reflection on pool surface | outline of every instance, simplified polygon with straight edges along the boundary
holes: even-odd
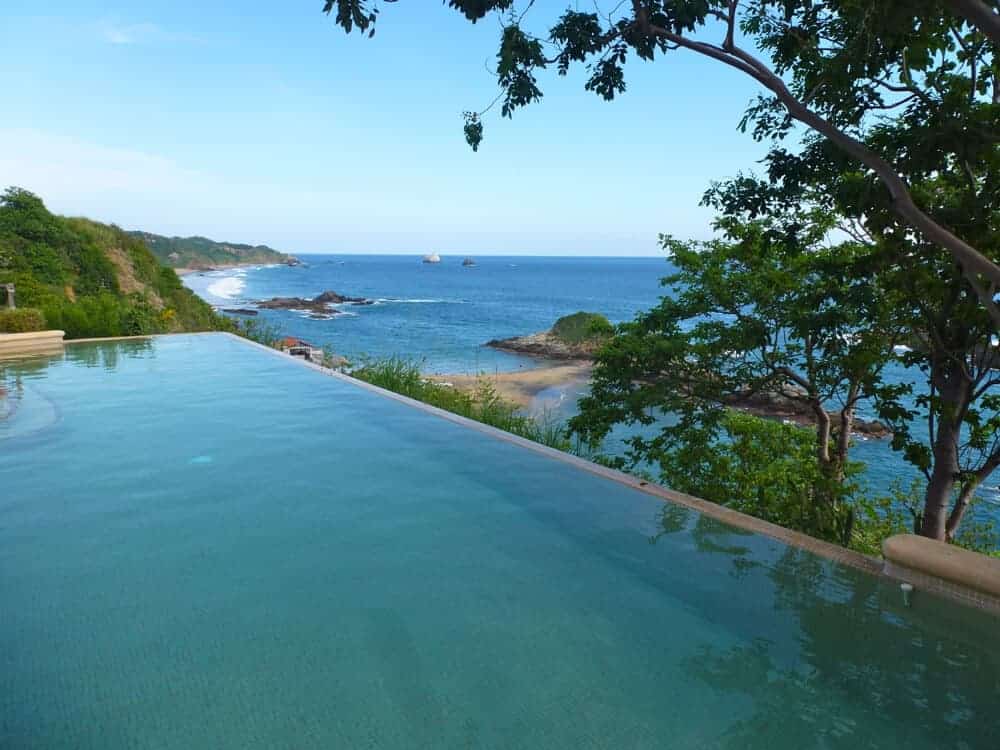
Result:
[[[0,365],[2,383],[29,391],[0,434],[0,748],[789,748],[1000,748],[1000,637],[995,618],[921,596],[906,610],[893,586],[764,537],[741,532],[597,476],[441,419],[224,336],[182,336],[139,342],[71,345],[62,360]],[[40,429],[17,430],[35,408],[52,410]]]

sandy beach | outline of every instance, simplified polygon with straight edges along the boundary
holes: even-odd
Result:
[[[210,267],[202,268],[175,268],[173,269],[178,276],[185,276],[193,273],[217,271],[243,267],[262,267],[281,264],[249,263],[236,263],[232,264],[221,264]]]
[[[570,361],[536,368],[512,372],[486,373],[479,375],[464,375],[450,374],[429,376],[429,379],[469,391],[474,391],[480,381],[485,379],[495,387],[499,395],[505,399],[524,407],[536,406],[539,395],[550,389],[565,391],[585,384],[589,381],[592,365],[589,361]]]

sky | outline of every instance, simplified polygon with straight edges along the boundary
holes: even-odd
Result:
[[[286,252],[383,252],[634,256],[658,254],[658,234],[701,239],[711,236],[711,213],[697,203],[710,182],[753,169],[765,150],[736,128],[743,111],[757,91],[753,82],[718,64],[681,51],[653,64],[637,61],[627,66],[628,92],[610,104],[583,89],[584,73],[542,76],[543,100],[505,119],[495,110],[486,116],[484,145],[474,154],[463,140],[461,112],[483,109],[498,93],[491,70],[500,32],[495,19],[473,25],[438,1],[403,0],[383,5],[374,39],[347,35],[321,12],[322,0],[174,0],[168,4],[111,0],[4,0],[0,28],[2,110],[0,114],[0,187],[16,185],[39,193],[51,210],[164,234],[271,245]],[[538,0],[529,17],[542,27],[575,0]]]

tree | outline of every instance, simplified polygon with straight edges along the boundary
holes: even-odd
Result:
[[[714,187],[709,198],[732,222],[747,221],[805,205],[824,205],[840,215],[839,227],[870,250],[853,273],[876,279],[889,298],[896,321],[913,349],[899,358],[924,380],[880,390],[877,406],[894,431],[893,444],[927,479],[917,529],[930,538],[954,540],[978,486],[1000,465],[1000,351],[993,344],[994,327],[965,277],[920,236],[898,227],[881,193],[871,189],[870,176],[858,172],[838,150],[815,138],[797,155],[776,148],[768,157],[769,181],[745,177]],[[979,178],[971,179],[967,163],[954,155],[977,145],[963,142],[962,133],[922,122],[887,124],[873,130],[885,149],[899,151],[911,189],[994,256],[1000,258],[1000,193],[989,188],[1000,178],[1000,153],[979,155]],[[911,145],[913,130],[924,132],[918,148]],[[900,137],[899,128],[908,128],[907,137]]]
[[[543,97],[536,73],[552,65],[562,75],[574,64],[586,64],[591,74],[585,87],[610,101],[626,89],[624,66],[630,54],[648,62],[680,48],[726,65],[758,82],[769,93],[749,109],[742,127],[752,126],[757,138],[783,138],[795,121],[819,134],[880,181],[895,217],[926,241],[949,252],[990,317],[994,328],[1000,331],[1000,266],[913,195],[897,164],[868,139],[866,130],[872,119],[894,111],[905,116],[951,117],[972,136],[995,146],[1000,142],[1000,65],[996,3],[979,0],[909,0],[891,3],[873,3],[850,0],[816,3],[811,0],[636,0],[616,4],[609,13],[567,10],[539,36],[525,30],[532,0],[517,13],[514,0],[448,0],[448,5],[474,23],[493,12],[500,17],[502,28],[496,68],[503,117]],[[324,7],[349,34],[354,28],[373,36],[379,12],[377,0],[325,0]],[[476,150],[483,137],[482,111],[466,113],[465,136]],[[954,72],[957,67],[969,68],[973,85],[968,88]],[[743,38],[770,58],[770,62],[750,52]]]
[[[825,211],[790,211],[750,221],[724,217],[717,223],[725,238],[706,243],[682,243],[665,236],[662,241],[678,271],[663,281],[669,292],[656,308],[619,327],[618,335],[598,354],[590,394],[580,401],[581,412],[570,427],[589,444],[598,445],[615,424],[658,425],[656,435],[640,434],[631,437],[627,468],[653,463],[667,484],[843,544],[849,544],[856,514],[847,499],[854,489],[849,480],[857,472],[848,457],[859,402],[882,394],[881,374],[900,335],[893,308],[877,281],[857,272],[869,249],[853,241],[830,246],[823,244],[835,217]],[[814,427],[813,431],[771,429],[732,418],[732,405],[786,416]],[[778,494],[755,503],[754,485]],[[811,464],[802,469],[802,445],[810,445]],[[780,470],[786,460],[793,471]]]
[[[926,374],[926,383],[907,394],[916,397],[916,404],[889,399],[882,403],[883,414],[894,426],[894,444],[927,478],[920,532],[938,540],[954,538],[977,488],[1000,463],[998,399],[1000,353],[993,344],[997,327],[979,304],[978,291],[968,277],[939,254],[927,237],[899,225],[883,191],[877,190],[872,177],[826,141],[812,137],[798,155],[776,147],[768,157],[768,184],[747,180],[721,200],[730,215],[748,217],[804,202],[831,204],[844,219],[843,229],[874,247],[868,271],[879,274],[885,287],[896,290],[896,307],[915,347],[905,361]],[[996,96],[997,69],[983,71],[981,52],[987,46],[980,36],[951,30],[959,54],[940,60],[931,81],[941,94],[931,97],[914,87],[911,103],[902,115],[873,123],[868,129],[868,141],[895,163],[919,202],[977,246],[989,259],[1000,261],[1000,156],[995,133],[998,110],[995,103],[981,101],[981,94],[991,85]],[[925,438],[918,439],[918,425],[925,425]]]

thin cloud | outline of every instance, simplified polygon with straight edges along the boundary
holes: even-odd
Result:
[[[105,21],[97,24],[97,30],[99,37],[108,43],[115,45],[135,45],[147,43],[203,43],[205,39],[195,34],[175,31],[165,29],[153,23],[138,23],[126,24],[109,21]]]

